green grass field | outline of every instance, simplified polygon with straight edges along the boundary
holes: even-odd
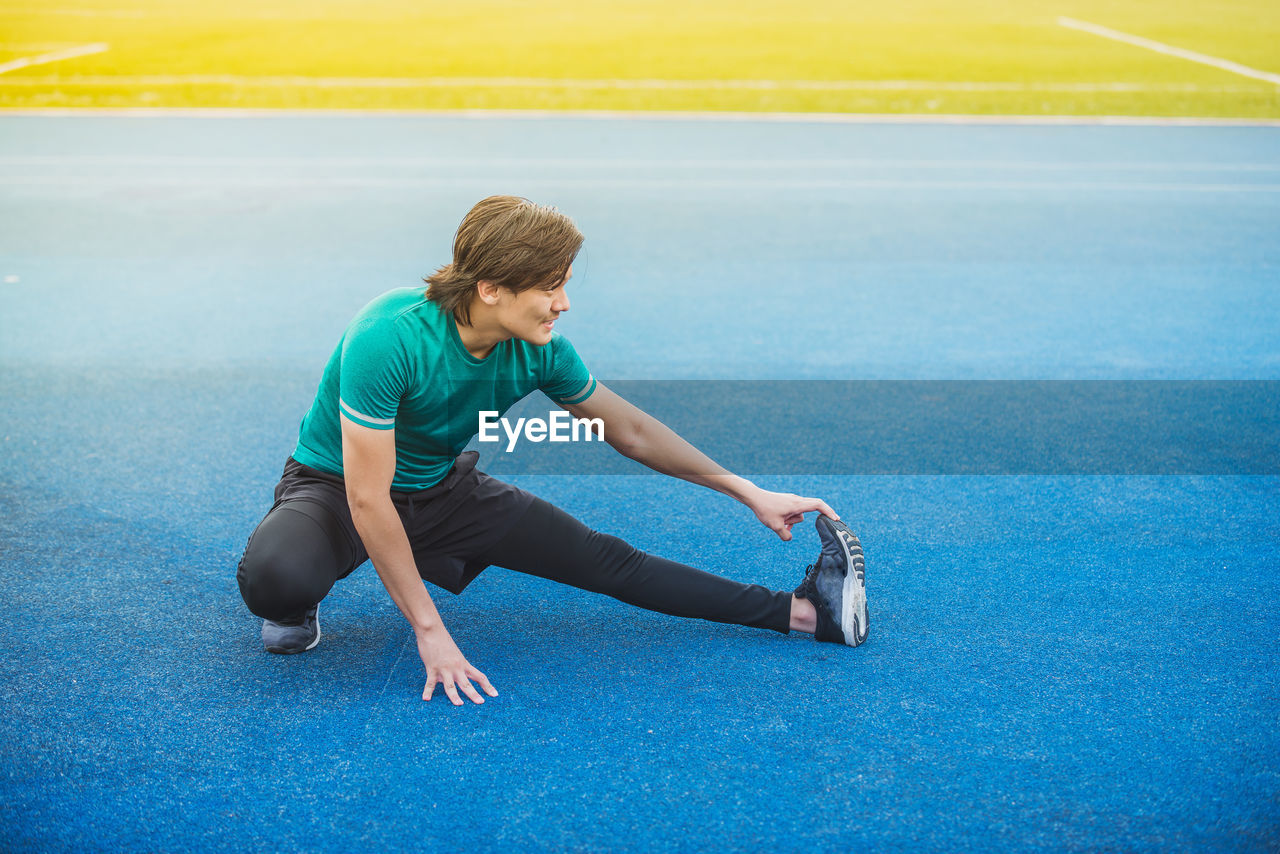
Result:
[[[1280,73],[1280,3],[1270,0],[1140,2],[1091,0],[903,0],[888,2],[675,0],[481,0],[447,3],[400,0],[224,0],[216,3],[175,0],[43,0],[0,8],[0,107],[210,107],[233,108],[654,110],[1035,115],[1101,115],[1280,118],[1280,85],[1062,26],[1063,15],[1274,74]],[[108,48],[97,53],[14,68],[13,61],[100,42]]]

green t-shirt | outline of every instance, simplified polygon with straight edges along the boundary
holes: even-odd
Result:
[[[481,361],[470,354],[461,343],[454,318],[425,297],[421,286],[388,291],[361,310],[349,326],[326,365],[314,403],[303,420],[293,457],[300,463],[337,475],[343,475],[339,411],[356,424],[375,429],[395,429],[396,469],[391,489],[404,492],[423,490],[441,481],[468,442],[477,434],[480,410],[503,412],[538,388],[558,403],[573,404],[587,400],[597,384],[569,341],[555,331],[545,347],[510,338],[500,343]]]

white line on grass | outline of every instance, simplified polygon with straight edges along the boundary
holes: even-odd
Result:
[[[0,63],[0,74],[34,65],[44,64],[104,52],[109,49],[109,45],[105,43],[92,43],[34,56],[21,58],[4,63]]]
[[[0,43],[0,50],[15,52],[27,52],[31,51],[44,52],[58,50],[76,44],[75,42],[58,41],[60,42],[8,42]]]
[[[1148,83],[1113,81],[1074,83],[995,81],[854,80],[681,79],[615,79],[479,77],[349,77],[259,76],[215,74],[139,75],[124,76],[90,75],[25,76],[4,81],[4,85],[41,86],[220,86],[333,89],[338,88],[371,89],[513,89],[675,91],[816,91],[839,92],[876,91],[1012,92],[1148,92],[1225,93],[1258,91],[1258,87],[1177,83]]]
[[[1240,75],[1280,85],[1280,75],[1252,68],[1227,60],[1188,50],[1068,17],[1058,17],[1059,25],[1140,47],[1168,55],[1207,65]]]
[[[140,10],[101,10],[79,9],[45,9],[31,8],[32,3],[27,6],[11,7],[13,6],[0,7],[0,14],[45,15],[59,15],[79,17],[91,17],[126,19],[138,19],[146,17],[146,13]]]
[[[0,120],[15,117],[166,119],[175,117],[211,120],[258,120],[293,121],[320,118],[418,118],[469,121],[505,120],[538,122],[553,121],[591,121],[709,123],[854,124],[1072,126],[1233,127],[1280,127],[1280,119],[1242,117],[1161,117],[1110,115],[1069,115],[906,113],[754,112],[735,111],[476,109],[379,109],[187,108],[126,107],[24,108],[0,109]]]

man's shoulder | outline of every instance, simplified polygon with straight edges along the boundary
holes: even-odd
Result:
[[[386,321],[394,323],[408,316],[415,316],[432,321],[441,315],[437,305],[426,298],[424,290],[420,287],[401,287],[384,292],[365,305],[355,317],[355,322]]]
[[[353,319],[347,330],[347,336],[400,338],[405,337],[418,338],[425,334],[439,334],[445,327],[445,319],[437,304],[427,299],[421,288],[407,287],[390,290],[376,297],[362,308]]]
[[[569,339],[558,331],[553,331],[550,341],[545,349],[552,358],[571,354],[570,358],[578,358],[576,349]]]

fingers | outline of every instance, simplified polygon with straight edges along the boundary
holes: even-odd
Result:
[[[484,674],[473,667],[468,672],[469,677],[476,680],[487,694],[492,697],[497,697],[498,693]]]
[[[470,680],[475,679],[489,696],[496,697],[497,692],[484,674],[470,664],[461,654],[456,645],[443,627],[438,626],[433,628],[415,629],[419,652],[426,671],[427,679],[423,691],[422,700],[427,701],[433,698],[435,687],[439,685],[451,703],[456,706],[464,705],[463,695],[476,704],[482,704],[486,701]]]
[[[484,704],[484,698],[476,690],[471,681],[464,676],[458,683],[466,695],[476,704]]]
[[[785,499],[784,506],[781,510],[782,517],[779,525],[771,524],[767,514],[761,515],[760,519],[784,541],[792,541],[791,529],[793,525],[802,523],[806,512],[816,511],[836,521],[840,521],[840,517],[835,512],[825,501],[817,498],[810,498],[788,494],[780,497]]]
[[[457,688],[452,679],[446,676],[443,682],[445,692],[454,706],[459,706],[464,705],[458,694]]]
[[[812,498],[806,498],[803,507],[804,511],[816,511],[839,522],[840,518],[830,506],[820,499]]]
[[[832,510],[831,505],[826,502],[821,498],[800,498],[804,503],[797,507],[794,515],[799,516],[803,516],[805,512],[817,511],[829,519],[834,519],[840,522],[840,514]],[[803,519],[797,519],[796,522],[803,521]]]
[[[458,696],[458,688],[457,683],[445,676],[443,680],[439,680],[444,682],[444,693],[448,695],[449,701],[455,705],[462,705],[462,698]]]
[[[487,694],[493,698],[499,694],[484,674],[474,668],[470,668],[467,672],[454,674],[448,672],[430,673],[424,688],[422,699],[429,702],[438,683],[452,704],[456,706],[464,705],[459,691],[476,704],[484,704],[484,699],[468,677],[476,679]]]

